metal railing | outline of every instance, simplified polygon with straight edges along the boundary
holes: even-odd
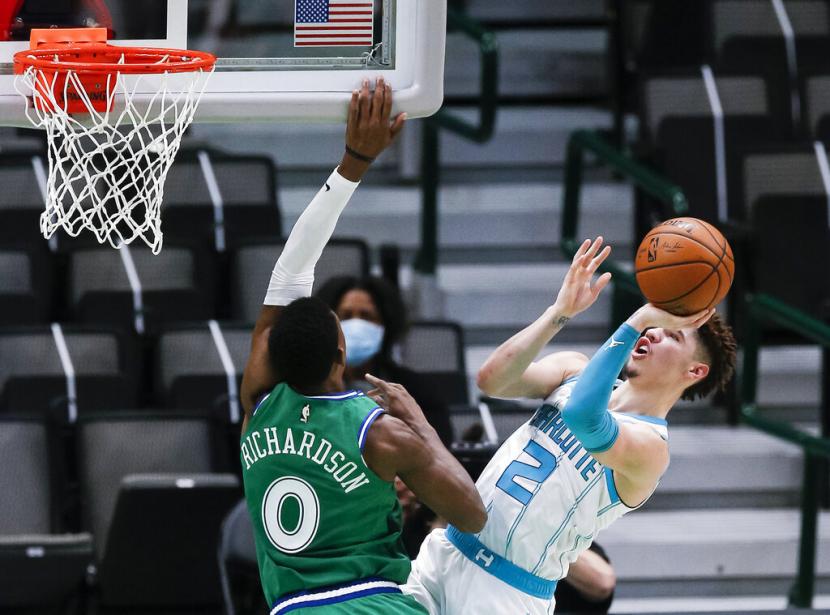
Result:
[[[662,203],[670,207],[674,214],[680,216],[687,213],[688,205],[685,195],[680,188],[662,177],[653,170],[637,161],[631,156],[616,149],[599,132],[588,130],[577,130],[571,134],[567,147],[562,210],[560,248],[568,258],[572,258],[584,238],[578,235],[580,201],[586,154],[593,155],[597,163],[607,166]],[[632,308],[640,305],[642,297],[634,275],[612,259],[608,259],[600,266],[600,271],[612,273],[613,294],[612,299],[612,323],[617,323],[627,318]]]
[[[421,177],[422,209],[421,214],[421,244],[414,262],[415,271],[434,276],[438,261],[438,190],[440,182],[440,132],[442,128],[474,142],[483,143],[490,139],[494,130],[498,100],[498,47],[495,35],[484,28],[477,22],[453,7],[448,7],[447,12],[448,29],[453,29],[463,33],[478,43],[481,62],[480,92],[478,109],[479,115],[477,123],[473,123],[443,108],[434,115],[422,121]]]
[[[765,322],[772,323],[825,348],[830,348],[830,326],[779,300],[767,295],[761,294],[747,297],[745,317],[746,330],[740,387],[742,399],[740,413],[741,419],[747,424],[768,434],[801,447],[804,452],[804,471],[801,499],[801,532],[799,542],[798,568],[797,577],[789,594],[790,606],[811,608],[814,592],[815,574],[816,536],[819,501],[820,474],[819,469],[821,458],[830,459],[830,439],[819,437],[798,429],[787,423],[771,419],[758,413],[756,404],[757,394],[759,354],[762,327]],[[826,398],[821,401],[824,407],[830,400]]]

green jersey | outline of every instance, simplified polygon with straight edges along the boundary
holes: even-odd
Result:
[[[361,455],[369,427],[382,410],[363,393],[355,392],[309,397],[301,395],[282,382],[258,405],[241,440],[241,461],[246,500],[252,517],[261,582],[269,605],[285,595],[372,578],[401,583],[406,581],[411,566],[401,540],[401,511],[393,485],[381,479],[367,467]]]

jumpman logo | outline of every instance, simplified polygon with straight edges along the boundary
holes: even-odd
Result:
[[[625,343],[622,341],[616,341],[612,336],[608,349],[611,349],[617,346],[623,345]]]
[[[307,424],[310,416],[310,406],[307,404],[302,408],[300,421]]]
[[[483,560],[485,568],[489,567],[494,561],[494,557],[492,554],[488,556],[485,549],[481,548],[476,555],[475,560]]]

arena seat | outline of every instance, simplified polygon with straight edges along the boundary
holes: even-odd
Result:
[[[0,190],[0,245],[18,245],[22,240],[32,244],[40,240],[40,227],[39,218],[44,209],[44,199],[35,169],[39,167],[44,169],[48,162],[42,152],[36,149],[28,152],[8,153],[0,153],[0,185],[15,188]]]
[[[230,277],[231,319],[251,323],[255,322],[261,309],[272,271],[284,245],[284,241],[249,242],[236,249],[231,255]],[[334,239],[329,242],[315,268],[314,288],[318,288],[332,277],[343,275],[352,275],[362,277],[369,274],[369,250],[365,241],[358,239]]]
[[[827,210],[828,193],[821,167],[827,160],[826,147],[819,143],[803,143],[756,153],[747,156],[744,163],[744,185],[745,199],[753,229],[753,254],[752,267],[755,291],[771,294],[821,319],[827,318],[830,298],[830,235]],[[790,245],[795,249],[781,249]]]
[[[0,279],[2,283],[0,290],[0,326],[33,324],[48,322],[51,310],[52,286],[53,280],[51,262],[45,249],[29,248],[0,248]]]
[[[11,327],[0,329],[0,409],[6,412],[24,412],[45,413],[63,421],[74,421],[78,414],[109,408],[132,408],[137,403],[138,363],[136,350],[128,337],[113,329],[89,326],[62,326],[54,324],[50,326],[30,327]]]
[[[241,412],[238,401],[238,393],[244,368],[250,351],[251,327],[213,322],[168,327],[161,333],[156,344],[154,376],[158,402],[165,407],[188,409],[208,409],[229,422],[236,423],[240,420]],[[222,356],[226,347],[232,370],[233,380],[232,387]]]
[[[408,332],[401,344],[401,364],[415,371],[434,382],[436,394],[449,406],[468,406],[470,402],[467,383],[463,331],[459,323],[448,321],[414,321],[410,325]]]
[[[806,93],[804,103],[806,108],[805,117],[810,137],[817,139],[826,144],[830,144],[830,74],[812,75],[805,80],[804,89]]]
[[[69,283],[68,288],[70,309],[73,317],[82,322],[109,323],[136,330],[139,334],[156,332],[164,323],[206,319],[214,316],[214,273],[208,255],[196,247],[165,244],[163,251],[156,256],[146,247],[135,245],[126,252],[114,250],[108,246],[72,250],[68,256]]]
[[[794,47],[792,58],[773,3],[765,0],[716,0],[711,7],[710,47],[716,64],[722,70],[762,75],[767,82],[773,114],[790,124],[794,135],[802,134],[803,124],[799,77],[825,66],[830,32],[830,7],[822,0],[799,0],[783,3],[787,22],[792,29]]]
[[[471,403],[467,371],[463,330],[458,323],[450,321],[414,321],[401,345],[401,364],[416,371],[426,379],[434,383],[434,392],[450,409],[450,419],[456,441],[496,441],[501,433],[503,437],[511,432],[498,428],[503,419],[500,413],[491,411],[491,400],[477,400]]]
[[[97,574],[96,579],[97,601],[103,608],[144,607],[194,607],[220,604],[221,599],[218,569],[215,559],[221,520],[241,495],[238,479],[232,475],[214,473],[223,466],[210,420],[203,415],[145,414],[140,415],[104,414],[83,418],[78,427],[83,523],[93,534]]]
[[[261,592],[252,523],[246,500],[243,499],[237,503],[225,518],[222,525],[218,557],[225,615],[236,615],[240,595],[250,596],[254,595],[258,598]]]
[[[42,419],[0,416],[0,487],[5,495],[0,500],[0,611],[15,612],[35,607],[62,607],[82,589],[88,563],[92,560],[91,535],[65,533],[60,521],[63,489],[58,468],[62,461],[56,435]]]
[[[282,233],[280,212],[277,199],[277,174],[274,162],[266,156],[236,155],[205,148],[182,148],[169,172],[165,186],[162,228],[167,237],[196,239],[220,253],[244,240],[253,237],[280,237]]]
[[[756,274],[755,287],[757,291],[773,295],[817,318],[825,320],[830,316],[830,231],[828,227],[827,196],[786,196],[776,195],[757,198],[754,204],[753,211],[756,245],[754,267]],[[782,245],[793,246],[792,250],[781,250]]]
[[[685,191],[690,207],[689,214],[712,222],[746,219],[736,194],[737,184],[744,153],[761,144],[783,140],[787,132],[772,119],[764,79],[750,76],[715,76],[714,80],[723,114],[723,166],[718,166],[716,124],[702,69],[647,78],[643,84],[643,109],[641,113],[643,136],[652,163]],[[725,217],[719,214],[719,181],[725,185],[724,201],[721,206],[725,211]],[[668,212],[661,210],[659,216],[663,219]],[[642,225],[642,211],[638,216]]]

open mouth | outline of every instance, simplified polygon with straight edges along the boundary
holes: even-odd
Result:
[[[646,357],[650,354],[651,350],[651,344],[650,340],[646,337],[641,337],[637,342],[632,353],[632,358],[636,360],[640,360]]]

